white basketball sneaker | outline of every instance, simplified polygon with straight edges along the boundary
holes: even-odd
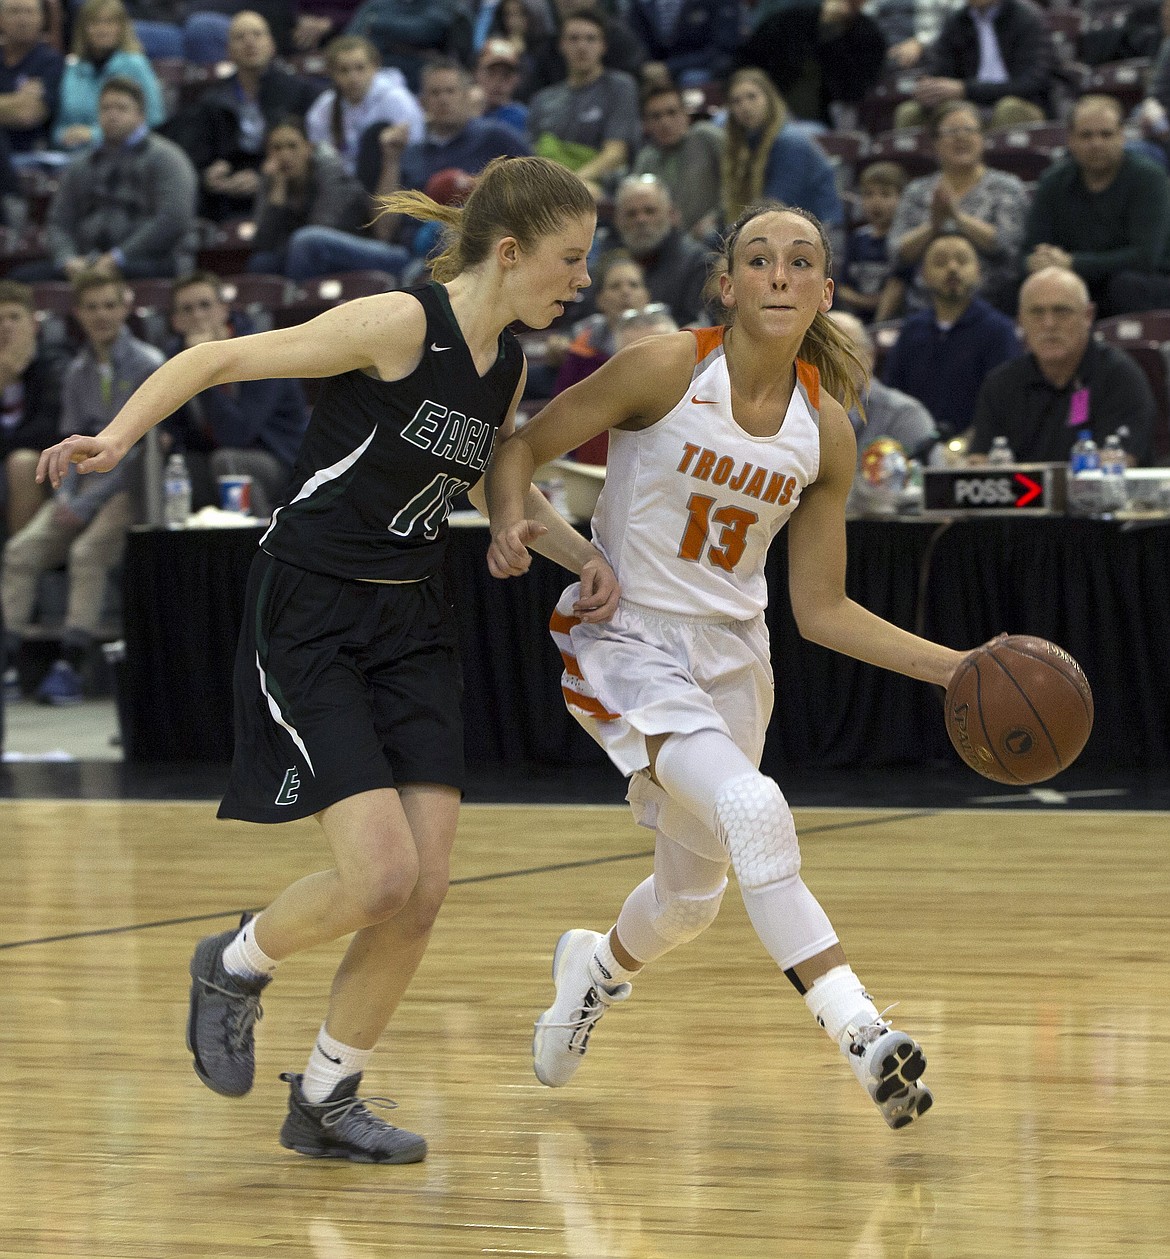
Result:
[[[888,1125],[896,1130],[925,1115],[933,1103],[932,1093],[919,1081],[927,1066],[922,1048],[907,1034],[894,1029],[880,1017],[862,1026],[849,1025],[841,1037],[841,1047],[861,1084],[880,1109]]]
[[[553,958],[552,975],[556,991],[555,1003],[536,1020],[533,1047],[535,1073],[540,1082],[550,1087],[561,1087],[569,1082],[582,1062],[594,1027],[611,1005],[629,998],[632,986],[628,983],[605,987],[592,957],[603,935],[589,930],[576,929],[565,932],[559,939]]]

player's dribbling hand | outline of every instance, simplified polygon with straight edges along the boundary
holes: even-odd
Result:
[[[616,611],[620,594],[620,586],[616,575],[608,563],[600,556],[587,561],[581,568],[579,597],[573,606],[574,614],[586,623],[600,623],[609,620]]]
[[[494,533],[487,555],[489,571],[494,577],[503,578],[524,575],[531,565],[531,555],[528,548],[534,541],[548,532],[547,527],[532,520],[525,519],[510,527]]]
[[[47,478],[55,490],[59,487],[71,463],[77,464],[79,473],[102,472],[111,470],[120,460],[123,453],[107,439],[101,437],[72,435],[41,453],[36,472],[37,483],[43,483]]]

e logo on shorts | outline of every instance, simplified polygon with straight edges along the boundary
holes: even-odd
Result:
[[[300,782],[297,770],[294,766],[286,771],[282,785],[275,799],[275,804],[279,806],[294,804],[298,797]]]

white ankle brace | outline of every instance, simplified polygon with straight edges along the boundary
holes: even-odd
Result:
[[[878,1011],[850,966],[841,965],[833,968],[817,979],[804,998],[809,1010],[834,1042],[839,1044],[849,1024],[868,1023],[878,1019]]]

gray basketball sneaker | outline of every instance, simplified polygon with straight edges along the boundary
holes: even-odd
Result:
[[[309,1103],[303,1095],[301,1074],[283,1073],[279,1077],[290,1085],[289,1111],[279,1136],[281,1146],[310,1157],[344,1159],[360,1163],[406,1164],[422,1161],[427,1154],[427,1144],[422,1136],[395,1127],[375,1116],[367,1108],[370,1104],[393,1109],[397,1103],[381,1097],[359,1098],[356,1093],[362,1077],[359,1072],[342,1080],[323,1103]]]
[[[255,1068],[254,1025],[262,1016],[260,993],[271,980],[268,976],[253,980],[229,974],[223,966],[223,951],[238,933],[239,927],[199,940],[189,967],[192,980],[186,1038],[196,1073],[209,1088],[225,1096],[236,1097],[245,1095],[252,1088]],[[243,927],[249,915],[240,920]]]
[[[920,1046],[908,1034],[895,1030],[881,1017],[869,1024],[847,1027],[840,1043],[859,1081],[877,1105],[890,1128],[900,1129],[926,1114],[933,1102],[931,1091],[919,1081],[926,1068],[926,1058]]]

